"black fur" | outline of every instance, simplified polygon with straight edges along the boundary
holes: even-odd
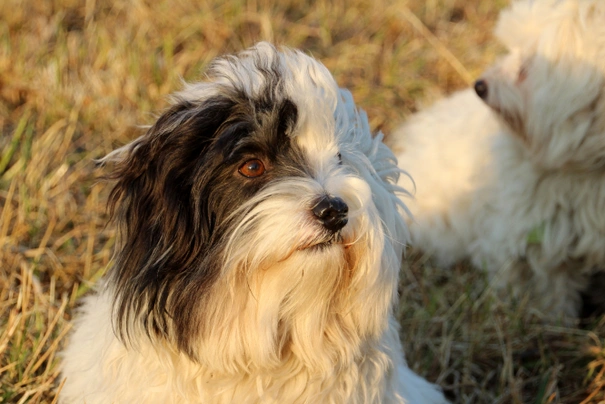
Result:
[[[309,175],[302,153],[295,145],[291,136],[296,130],[298,111],[293,101],[282,97],[280,73],[270,66],[264,66],[262,70],[266,85],[260,95],[250,96],[234,83],[230,86],[222,85],[220,95],[197,102],[181,100],[163,114],[144,136],[137,140],[108,177],[116,181],[109,199],[110,210],[119,227],[119,240],[115,263],[110,272],[110,286],[114,291],[115,329],[122,340],[129,341],[131,324],[142,325],[148,335],[168,339],[191,356],[192,339],[204,332],[194,316],[196,305],[203,304],[204,294],[214,285],[221,268],[225,237],[238,219],[228,219],[231,213],[268,183],[281,177]],[[265,174],[256,178],[246,178],[238,173],[238,167],[251,158],[260,158],[268,168]]]

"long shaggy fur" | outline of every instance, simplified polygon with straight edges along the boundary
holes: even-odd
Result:
[[[115,168],[109,176],[117,182],[108,200],[120,233],[114,263],[100,292],[85,298],[71,340],[64,353],[62,403],[445,403],[441,391],[412,372],[405,363],[393,310],[403,246],[409,236],[400,212],[405,208],[394,194],[399,173],[393,154],[382,142],[382,134],[372,138],[365,114],[356,108],[348,91],[340,90],[324,66],[302,53],[289,50],[279,51],[263,42],[239,55],[219,57],[208,69],[206,81],[189,85],[174,97],[174,103],[142,137],[108,155],[102,162]],[[347,219],[335,230],[321,224],[313,210],[323,197],[340,198],[348,207]],[[266,170],[262,175],[242,175],[242,168],[251,161],[262,162]]]
[[[392,138],[400,166],[411,174],[417,187],[416,199],[408,205],[415,218],[410,225],[413,245],[430,253],[444,266],[469,256],[475,266],[490,273],[496,287],[510,295],[520,297],[528,292],[532,307],[549,316],[574,318],[580,309],[580,294],[590,287],[589,276],[605,266],[605,62],[605,3],[597,0],[546,0],[542,1],[516,1],[500,15],[495,34],[509,49],[509,54],[486,72],[475,86],[483,101],[470,89],[458,93],[411,118]],[[405,177],[400,184],[409,186]]]

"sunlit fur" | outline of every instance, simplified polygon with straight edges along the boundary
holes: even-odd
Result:
[[[396,287],[407,230],[401,215],[406,209],[395,195],[399,173],[393,154],[382,142],[382,134],[372,137],[365,114],[356,108],[349,92],[340,90],[324,66],[298,51],[280,50],[264,42],[237,55],[220,57],[210,65],[205,82],[189,84],[175,96],[173,104],[140,139],[109,154],[103,161],[116,183],[109,200],[120,233],[113,266],[98,293],[85,298],[63,358],[61,403],[444,403],[443,393],[410,370],[404,359],[392,307],[397,303]],[[329,233],[310,210],[323,195],[337,196],[348,204],[348,223],[336,234]],[[253,157],[263,161],[267,171],[255,179],[242,176],[237,169]]]
[[[573,318],[580,309],[581,293],[590,287],[590,277],[605,266],[605,2],[594,0],[516,1],[501,13],[495,34],[510,49],[508,53],[482,76],[488,90],[483,102],[471,89],[457,93],[411,118],[393,137],[393,146],[401,167],[411,173],[417,188],[416,199],[408,204],[415,218],[410,225],[413,245],[430,252],[442,266],[470,256],[474,266],[489,271],[494,285],[508,296],[523,297],[527,291],[531,309],[547,316]],[[401,178],[401,184],[409,186],[408,178]]]

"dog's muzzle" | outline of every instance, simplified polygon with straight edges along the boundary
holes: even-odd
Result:
[[[316,205],[312,209],[313,214],[316,216],[325,228],[333,233],[335,233],[342,229],[348,222],[347,216],[348,212],[348,206],[340,197],[323,196],[318,201]]]

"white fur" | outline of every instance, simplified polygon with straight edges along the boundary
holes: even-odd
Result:
[[[207,304],[191,316],[202,326],[193,354],[196,360],[178,351],[170,340],[149,338],[133,324],[132,346],[123,345],[112,329],[111,285],[84,299],[70,342],[63,354],[63,376],[67,379],[61,394],[61,403],[314,403],[446,403],[441,391],[408,369],[399,340],[399,327],[393,316],[393,304],[397,304],[396,286],[407,230],[399,210],[405,209],[394,193],[399,173],[390,150],[382,143],[382,134],[372,138],[365,113],[356,109],[349,91],[339,90],[330,74],[320,63],[297,51],[277,52],[272,46],[262,43],[232,59],[223,59],[218,70],[221,74],[204,83],[190,84],[179,96],[195,101],[219,94],[219,85],[230,86],[232,82],[242,85],[251,97],[262,90],[263,78],[247,55],[259,54],[278,63],[285,84],[284,93],[297,105],[299,113],[295,139],[310,163],[311,176],[292,177],[271,183],[240,208],[246,213],[226,242],[224,264]],[[318,252],[303,249],[317,237],[317,227],[308,214],[312,199],[323,193],[340,196],[349,206],[349,221],[342,231],[343,243]],[[334,156],[341,152],[342,167]],[[119,160],[121,151],[109,157]]]
[[[495,33],[509,49],[510,53],[481,77],[487,83],[488,93],[485,103],[470,89],[459,92],[413,117],[391,137],[400,166],[414,178],[417,191],[415,200],[408,205],[414,217],[410,224],[413,245],[434,255],[440,264],[447,265],[469,256],[475,266],[488,271],[497,287],[518,297],[527,291],[537,310],[548,316],[577,316],[581,291],[587,287],[587,277],[594,270],[605,265],[605,86],[605,2],[593,0],[516,1],[501,14]],[[409,179],[401,177],[400,183],[409,188]]]

